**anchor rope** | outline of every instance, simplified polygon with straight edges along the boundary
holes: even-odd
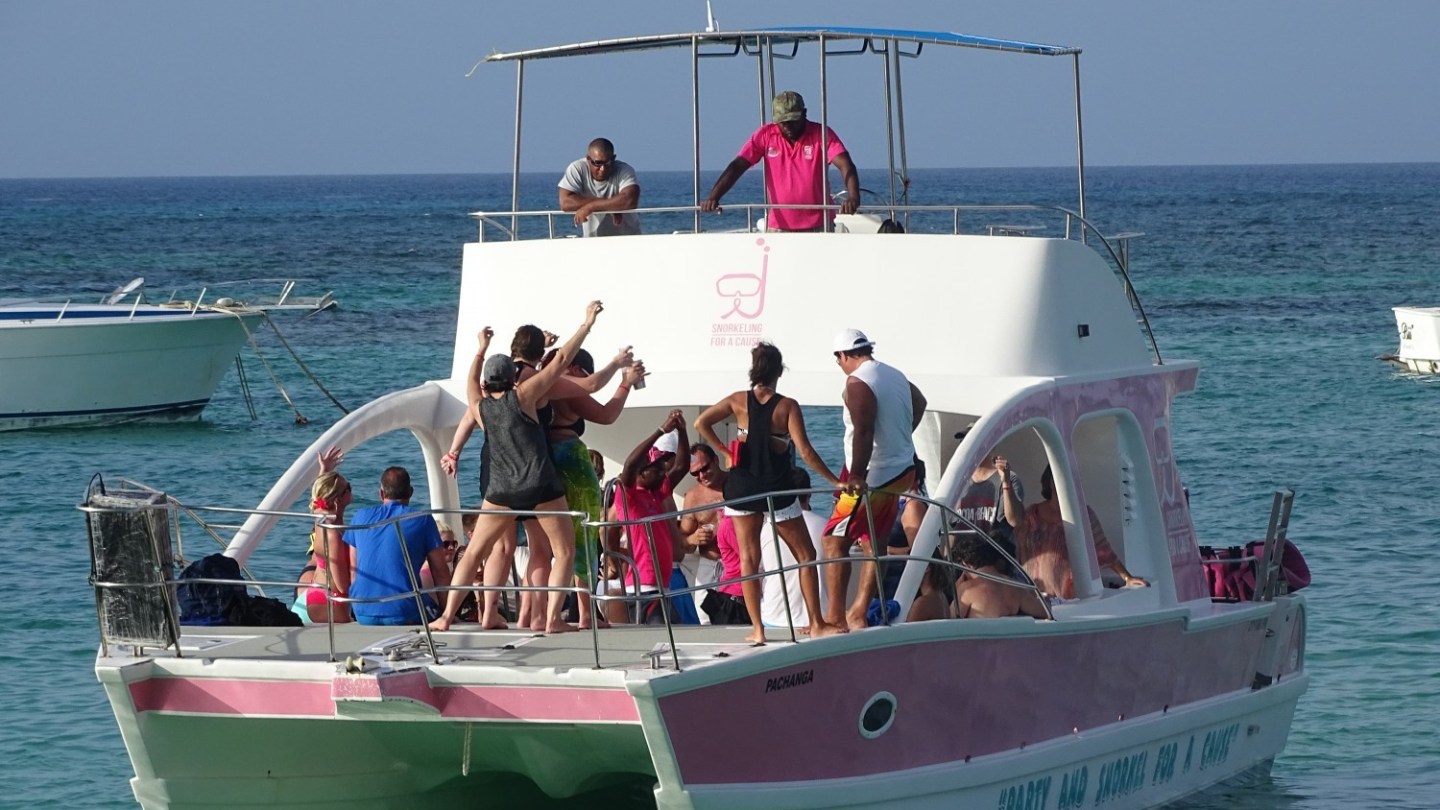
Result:
[[[295,362],[304,372],[309,380],[343,413],[347,414],[351,411],[339,401],[320,381],[300,357],[280,331],[278,327],[266,312],[261,311],[265,320]]]
[[[245,332],[248,340],[257,357],[270,376],[277,389],[295,414],[295,424],[308,424],[308,420],[295,404],[260,349],[254,335],[245,323],[244,319],[237,313],[233,313]],[[221,311],[229,311],[221,308]]]

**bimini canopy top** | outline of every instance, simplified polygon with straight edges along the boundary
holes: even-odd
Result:
[[[699,31],[592,41],[490,55],[483,62],[515,62],[518,71],[515,116],[515,147],[512,165],[512,209],[519,210],[520,155],[525,63],[532,60],[658,50],[685,51],[691,62],[692,122],[692,190],[695,231],[701,230],[700,191],[700,64],[707,59],[729,57],[756,58],[760,64],[757,109],[761,122],[768,120],[770,102],[777,90],[774,60],[796,58],[802,44],[819,43],[819,119],[822,129],[822,151],[828,127],[827,61],[833,57],[872,54],[883,71],[885,95],[881,116],[885,125],[890,207],[908,206],[909,179],[900,58],[916,58],[927,45],[1045,56],[1070,56],[1074,66],[1075,116],[1079,214],[1085,216],[1084,150],[1080,113],[1079,48],[937,31],[857,27],[789,26],[736,31]],[[822,174],[823,199],[830,199],[829,172]]]
[[[1079,48],[990,38],[956,33],[877,28],[796,26],[729,32],[705,31],[663,35],[653,35],[587,42],[491,55],[485,61],[515,61],[662,49],[698,46],[718,46],[717,50],[707,50],[706,56],[726,55],[721,49],[729,49],[731,55],[753,55],[764,46],[785,47],[811,42],[859,41],[861,50],[875,50],[874,41],[891,41],[916,44],[915,56],[925,44],[960,47],[1049,56],[1073,55],[1081,52]]]

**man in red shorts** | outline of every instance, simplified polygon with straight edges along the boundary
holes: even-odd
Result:
[[[823,544],[826,559],[845,559],[856,541],[867,556],[872,554],[871,537],[887,538],[897,515],[899,498],[915,486],[915,451],[912,435],[924,412],[927,402],[919,390],[898,370],[872,358],[874,344],[859,330],[845,329],[836,336],[832,348],[837,363],[847,376],[843,395],[846,463],[841,475],[842,493],[827,524]],[[876,594],[875,562],[862,563],[856,596],[847,611],[844,604],[850,570],[849,564],[825,564],[827,588],[825,621],[852,629],[864,629],[868,606]]]

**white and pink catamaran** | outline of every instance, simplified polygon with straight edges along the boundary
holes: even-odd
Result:
[[[737,386],[757,338],[782,346],[788,365],[782,391],[807,406],[838,406],[842,384],[828,340],[839,329],[858,325],[927,395],[930,407],[914,436],[937,507],[954,507],[972,470],[997,447],[1027,482],[1053,467],[1076,591],[1044,620],[1021,617],[902,623],[795,643],[782,631],[761,648],[743,643],[748,627],[624,627],[555,636],[465,627],[432,635],[420,627],[178,628],[167,578],[175,501],[95,497],[88,501],[103,641],[97,667],[135,767],[134,792],[145,807],[457,807],[504,800],[486,789],[522,777],[556,798],[647,779],[661,808],[1003,807],[1008,808],[1151,807],[1265,771],[1284,745],[1305,685],[1305,603],[1279,586],[1275,566],[1261,571],[1255,600],[1212,601],[1171,442],[1171,398],[1195,387],[1196,363],[1161,359],[1128,280],[1126,239],[1104,236],[1085,219],[1083,147],[1077,208],[909,204],[901,64],[964,49],[1049,57],[1074,64],[1078,126],[1078,49],[928,31],[793,28],[641,37],[492,55],[519,68],[536,59],[583,57],[587,69],[605,54],[668,49],[687,57],[694,75],[695,204],[701,200],[698,72],[727,56],[758,66],[761,107],[775,91],[775,60],[814,54],[820,63],[819,121],[829,117],[824,68],[833,59],[868,60],[885,84],[881,121],[890,133],[890,193],[823,233],[766,233],[754,227],[767,206],[735,204],[719,219],[694,207],[640,210],[645,234],[598,239],[554,238],[572,216],[556,211],[480,212],[480,239],[465,246],[452,377],[387,395],[344,417],[298,457],[230,542],[227,553],[244,562],[311,482],[317,448],[352,447],[388,431],[410,430],[441,519],[454,520],[463,499],[439,464],[463,410],[464,382],[480,327],[569,323],[591,297],[607,302],[591,345],[640,344],[652,378],[617,424],[585,438],[613,462],[676,406],[690,417]],[[944,508],[930,508],[896,593],[902,605],[915,597],[929,557],[954,524]],[[1106,588],[1087,513],[1093,512],[1125,566],[1152,587]],[[104,557],[126,539],[140,541],[131,573],[109,571]],[[1281,542],[1288,519],[1288,501],[1277,495],[1268,540]],[[906,225],[905,233],[878,233],[882,216]],[[146,571],[158,572],[160,586],[136,587]],[[888,307],[864,292],[884,286]],[[531,295],[542,267],[546,297]],[[516,120],[517,193],[521,128]]]

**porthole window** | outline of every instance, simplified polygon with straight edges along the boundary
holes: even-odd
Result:
[[[862,710],[859,719],[859,730],[862,736],[867,739],[874,739],[884,734],[891,726],[894,720],[897,706],[895,696],[888,692],[880,692],[869,699]]]

